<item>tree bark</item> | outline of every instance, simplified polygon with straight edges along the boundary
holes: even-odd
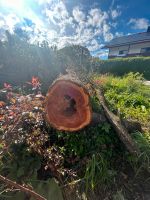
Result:
[[[120,119],[123,125],[127,129],[129,133],[132,133],[138,131],[142,132],[142,129],[140,123],[135,121],[131,121],[124,119]],[[106,122],[110,122],[109,121],[105,115],[105,113],[92,113],[92,120],[90,124],[91,126],[95,126],[99,124],[102,124]]]

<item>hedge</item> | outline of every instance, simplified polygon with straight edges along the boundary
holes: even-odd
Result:
[[[94,62],[93,65],[93,70],[94,72],[98,72],[103,74],[106,73],[110,73],[116,75],[122,76],[123,75],[130,72],[138,72],[142,74],[143,74],[144,78],[148,80],[150,80],[150,57],[132,57],[128,58],[119,58],[104,60],[96,60],[95,64]]]

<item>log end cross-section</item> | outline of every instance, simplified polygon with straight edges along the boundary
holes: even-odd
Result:
[[[87,92],[84,87],[78,83],[75,82],[71,80],[57,80],[49,89],[46,100],[46,106],[45,108],[47,121],[55,128],[59,130],[72,131],[77,131],[83,128],[91,122],[91,118],[92,114],[91,109],[89,102],[89,96]]]

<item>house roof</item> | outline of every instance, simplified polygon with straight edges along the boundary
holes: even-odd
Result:
[[[130,35],[119,37],[113,39],[102,48],[108,48],[116,46],[120,46],[128,44],[132,44],[144,42],[150,41],[150,32],[141,32],[143,33],[138,33]]]

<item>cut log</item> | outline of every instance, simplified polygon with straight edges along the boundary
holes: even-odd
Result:
[[[135,128],[140,128],[140,125],[136,123],[128,122],[127,120],[123,121],[109,110],[103,94],[101,89],[96,89],[96,84],[94,87],[97,96],[103,108],[105,115],[101,114],[93,113],[92,112],[89,99],[89,95],[87,91],[77,77],[70,74],[61,76],[51,85],[47,94],[45,108],[47,121],[55,128],[59,130],[68,131],[77,131],[83,128],[91,123],[94,124],[103,123],[108,120],[114,128],[120,139],[124,144],[130,153],[138,155],[140,151],[135,143],[132,139],[128,132],[128,130]]]
[[[75,75],[71,74],[67,74],[69,75],[60,76],[52,85],[49,89],[48,93],[47,94],[45,108],[47,121],[55,128],[59,130],[72,131],[77,131],[83,128],[91,122],[92,113],[89,99],[89,95],[87,91],[82,84]]]

